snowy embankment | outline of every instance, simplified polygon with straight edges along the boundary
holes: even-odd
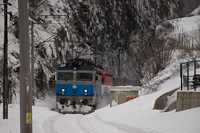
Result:
[[[162,114],[160,110],[153,110],[154,105],[156,98],[157,98],[164,93],[168,91],[176,88],[180,86],[180,80],[179,76],[174,77],[176,78],[172,78],[168,80],[163,84],[160,87],[160,91],[157,92],[149,95],[142,96],[133,100],[122,105],[111,108],[106,108],[96,111],[97,116],[108,123],[111,123],[117,126],[118,125],[127,125],[123,127],[126,129],[129,127],[130,129],[134,127],[142,130],[148,132],[155,133],[153,132],[172,133],[190,133],[188,132],[194,133],[198,133],[200,130],[199,123],[200,119],[200,115],[199,114],[200,108],[197,108],[183,111],[179,112],[175,112],[175,110],[171,111],[172,112],[163,113]]]

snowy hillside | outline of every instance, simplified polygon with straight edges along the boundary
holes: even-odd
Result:
[[[157,27],[157,34],[160,34],[160,38],[162,36],[164,36],[165,39],[171,38],[176,39],[179,41],[184,40],[186,45],[188,44],[191,45],[195,45],[199,44],[199,38],[200,20],[200,16],[190,16],[192,17],[179,18],[174,20],[170,20],[165,22]],[[163,31],[164,30],[166,31]]]
[[[188,17],[178,18],[171,20],[165,21],[156,27],[156,33],[160,38],[163,37],[167,40],[168,39],[174,39],[179,42],[179,45],[187,45],[193,47],[191,46],[195,46],[199,45],[200,41],[200,18],[199,13],[200,15],[200,7],[198,7],[198,8],[188,15]]]
[[[140,54],[146,53],[150,53],[149,40],[151,40],[153,32],[157,24],[165,20],[184,16],[184,8],[181,0],[173,1],[175,0],[154,0],[156,1],[143,0],[131,1],[127,0],[123,1],[112,0],[92,1],[88,0],[84,1],[58,0],[59,1],[49,0],[44,1],[40,0],[35,0],[29,2],[30,8],[30,20],[34,22],[34,28],[35,60],[35,88],[37,97],[41,97],[45,95],[45,91],[54,90],[54,74],[57,67],[65,65],[68,59],[75,57],[80,57],[96,59],[98,64],[102,64],[106,70],[112,72],[115,78],[122,79],[126,79],[128,82],[124,84],[135,84],[142,76],[140,72],[142,65],[150,55],[145,54],[143,59],[140,59]],[[8,12],[12,11],[13,15],[11,19],[8,19],[9,27],[9,44],[8,49],[9,80],[12,81],[12,87],[14,91],[18,92],[19,81],[19,55],[18,14],[18,1],[12,0],[8,1],[13,5],[8,7]],[[0,15],[0,41],[3,42],[4,18],[3,6],[1,6]],[[148,52],[145,52],[136,45],[142,44]],[[0,55],[3,55],[3,44],[0,47]],[[2,69],[2,64],[1,62],[0,69]]]

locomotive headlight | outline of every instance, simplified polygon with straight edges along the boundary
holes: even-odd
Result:
[[[87,95],[88,90],[86,88],[84,91],[84,95]]]
[[[65,89],[63,87],[62,91],[62,95],[65,95]]]

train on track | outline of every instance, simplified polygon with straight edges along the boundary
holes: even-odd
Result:
[[[93,111],[97,106],[97,105],[103,101],[107,101],[108,104],[109,102],[109,95],[108,86],[112,86],[113,84],[113,75],[110,73],[105,71],[100,67],[94,64],[92,61],[83,59],[72,59],[65,67],[61,67],[57,69],[56,74],[56,99],[57,109],[62,113],[88,113]]]

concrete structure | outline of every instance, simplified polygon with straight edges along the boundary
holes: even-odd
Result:
[[[177,100],[176,111],[180,111],[193,108],[198,107],[200,107],[200,92],[188,91],[187,92],[181,91],[182,92],[178,92],[177,95]]]
[[[171,91],[165,93],[156,99],[154,106],[154,109],[157,109],[162,110],[166,108],[166,106],[169,106],[167,105],[168,101],[168,97],[170,96],[178,90],[178,89],[178,88]],[[171,110],[172,109],[168,110],[171,111]]]
[[[140,87],[138,86],[114,86],[109,89],[110,91],[110,105],[111,107],[116,105],[124,103],[128,101],[137,97],[138,97],[138,92],[140,89]]]

